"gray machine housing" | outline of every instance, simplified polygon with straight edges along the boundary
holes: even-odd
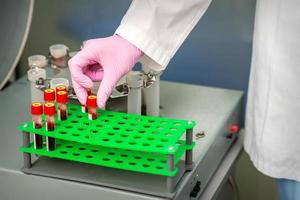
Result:
[[[28,90],[29,86],[28,82],[23,78],[0,94],[2,101],[0,107],[7,115],[3,122],[9,125],[3,129],[0,141],[0,180],[10,180],[2,185],[0,189],[1,194],[8,194],[5,190],[9,185],[16,188],[23,187],[22,184],[29,184],[32,188],[25,192],[25,199],[36,198],[40,193],[49,194],[49,200],[55,189],[50,185],[55,183],[61,186],[55,191],[63,195],[68,191],[64,188],[73,188],[74,197],[80,191],[89,195],[91,199],[98,196],[105,196],[105,199],[152,199],[190,199],[199,197],[224,156],[237,137],[227,137],[229,133],[229,128],[231,124],[240,124],[242,92],[230,90],[221,89],[185,84],[161,81],[161,116],[168,117],[196,120],[197,125],[194,130],[194,140],[196,143],[193,153],[194,167],[192,171],[182,174],[182,177],[176,180],[177,184],[174,192],[168,192],[166,188],[166,178],[161,176],[149,175],[131,172],[123,170],[118,170],[61,160],[42,157],[36,160],[33,166],[23,170],[28,174],[20,173],[22,165],[22,155],[18,150],[22,143],[22,135],[15,128],[18,124],[30,118],[28,110],[29,98]],[[127,102],[119,100],[110,105],[115,109],[122,109]],[[206,136],[197,140],[197,134],[204,131]],[[9,112],[7,110],[11,104],[15,104],[15,108]],[[95,190],[95,196],[90,194],[90,190]],[[19,101],[19,96],[23,96],[23,100]],[[38,192],[33,188],[39,188]],[[10,141],[8,146],[6,141]]]

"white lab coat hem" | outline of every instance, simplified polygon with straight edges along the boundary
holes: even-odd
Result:
[[[249,140],[245,140],[244,143],[244,148],[247,154],[249,155],[252,162],[256,169],[265,175],[269,176],[273,178],[282,178],[291,180],[300,181],[300,171],[297,171],[293,169],[293,167],[286,166],[282,164],[281,166],[275,165],[270,162],[266,161],[266,159],[261,159],[253,147],[251,147],[250,142]]]
[[[171,58],[170,56],[171,52],[161,45],[155,42],[155,38],[152,38],[148,35],[135,26],[130,24],[127,22],[122,22],[120,26],[117,29],[115,33],[119,35],[130,42],[140,49],[140,50],[144,52],[144,58],[141,59],[141,62],[145,61],[151,69],[155,70],[156,71],[160,71],[165,69]],[[157,63],[155,64],[156,63],[150,64],[149,63],[149,59],[154,60],[152,61]]]

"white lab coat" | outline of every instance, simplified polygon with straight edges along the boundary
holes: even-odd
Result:
[[[261,172],[272,177],[292,179],[300,181],[300,10],[300,0],[257,0],[252,63],[247,106],[245,148],[254,164]],[[116,33],[137,46],[146,54],[141,61],[154,70],[164,69],[177,50],[209,6],[210,0],[134,0],[118,28]]]

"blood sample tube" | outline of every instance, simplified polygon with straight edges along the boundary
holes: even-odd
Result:
[[[33,124],[33,128],[37,129],[41,129],[42,127],[42,117],[41,117],[43,113],[43,107],[42,103],[36,102],[35,102],[31,104],[31,111]],[[34,148],[37,149],[41,149],[43,144],[43,142],[42,135],[34,134],[33,133],[34,144]]]
[[[97,118],[97,100],[95,95],[90,95],[87,97],[87,101],[86,105],[88,109],[88,118],[91,120],[93,120]]]
[[[54,131],[55,125],[54,117],[55,113],[55,104],[51,102],[48,102],[44,104],[44,110],[46,125],[46,131],[50,132],[53,131]],[[46,138],[47,151],[51,151],[55,149],[55,138],[48,136]]]
[[[65,91],[58,91],[56,94],[56,101],[58,104],[58,119],[61,120],[66,120],[67,118],[67,92]]]
[[[54,103],[55,101],[55,93],[54,89],[49,88],[49,89],[44,90],[44,99],[45,103],[49,102]]]
[[[88,112],[88,108],[84,105],[81,105],[81,109],[82,113],[87,113]],[[92,90],[91,89],[87,89],[87,94],[88,96],[92,95]]]

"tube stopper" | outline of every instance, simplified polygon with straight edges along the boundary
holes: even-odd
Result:
[[[35,102],[31,104],[31,114],[34,115],[39,115],[43,114],[43,107],[42,103],[36,102]]]
[[[44,101],[55,101],[55,91],[53,89],[49,88],[49,89],[44,90]]]
[[[44,114],[46,115],[50,115],[51,116],[55,114],[55,104],[51,102],[47,102],[49,103],[45,103],[44,106]]]
[[[68,97],[68,93],[65,91],[58,91],[56,94],[56,101],[59,103],[65,103],[63,104],[67,103]]]
[[[87,98],[86,106],[89,107],[97,107],[97,97],[94,95],[89,95]]]

